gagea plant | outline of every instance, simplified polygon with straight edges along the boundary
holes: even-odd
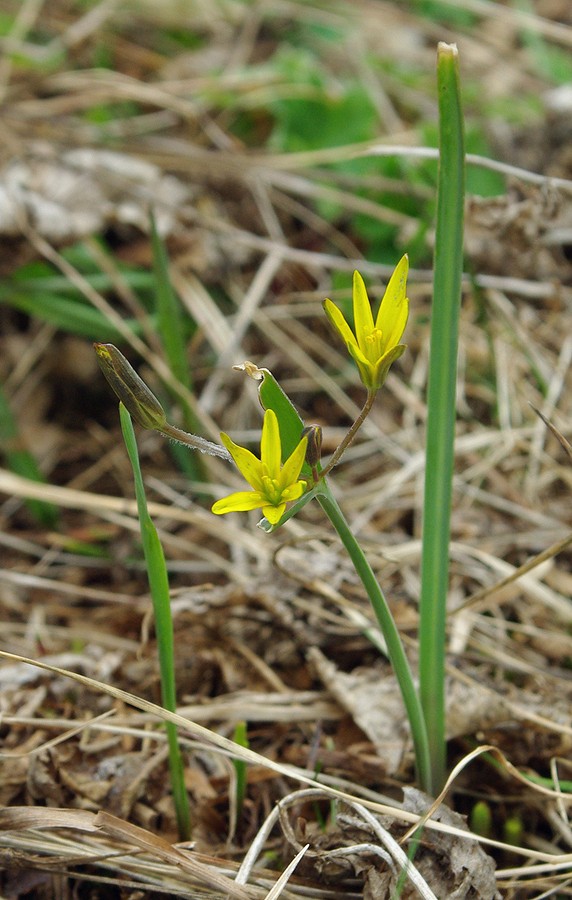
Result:
[[[408,299],[406,293],[408,261],[404,255],[393,273],[374,319],[371,304],[361,275],[355,271],[353,283],[353,329],[330,299],[323,304],[328,318],[354,360],[367,393],[363,409],[326,465],[322,467],[319,454],[321,439],[315,426],[305,427],[294,406],[269,371],[246,362],[241,368],[259,381],[260,400],[265,410],[260,441],[260,457],[235,443],[227,434],[221,433],[222,447],[176,430],[176,438],[197,449],[232,459],[251,489],[235,492],[214,502],[211,511],[217,515],[261,509],[264,517],[260,524],[267,532],[279,528],[313,498],[318,502],[341,538],[369,597],[385,642],[388,654],[399,682],[412,732],[420,781],[424,784],[428,765],[426,730],[418,695],[398,631],[380,586],[329,487],[327,477],[360,428],[385,380],[391,365],[407,348],[401,341],[408,318]],[[173,437],[175,429],[167,423],[165,414],[158,400],[133,369],[117,348],[108,344],[96,344],[95,348],[104,374],[125,408],[140,425]]]
[[[420,609],[419,688],[415,682],[395,621],[370,565],[328,484],[330,474],[361,427],[386,379],[391,366],[407,348],[401,341],[408,320],[407,255],[398,262],[377,311],[373,311],[362,276],[355,271],[353,282],[353,322],[349,323],[331,299],[324,300],[325,314],[356,365],[366,393],[361,412],[331,457],[322,464],[320,428],[304,425],[292,403],[269,372],[247,361],[241,368],[259,381],[259,395],[264,412],[259,457],[223,433],[221,446],[171,426],[160,403],[117,349],[109,344],[95,344],[102,370],[121,402],[123,425],[128,413],[140,424],[194,448],[233,461],[251,488],[217,500],[211,509],[216,515],[262,509],[261,527],[269,532],[279,528],[311,500],[317,501],[339,536],[367,593],[384,641],[368,631],[368,636],[388,655],[398,681],[411,730],[419,785],[435,796],[443,786],[445,775],[445,623],[448,576],[457,347],[462,268],[464,167],[464,150],[457,49],[454,45],[438,45],[437,78],[439,98],[440,143],[430,360],[428,386],[428,411]],[[162,662],[170,679],[173,667],[165,650]]]

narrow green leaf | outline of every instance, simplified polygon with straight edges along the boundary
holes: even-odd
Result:
[[[123,342],[124,338],[102,313],[77,299],[46,293],[35,295],[21,292],[6,286],[0,289],[0,305],[6,305],[53,325],[62,331],[92,340],[98,339],[104,342]],[[125,319],[125,325],[135,334],[141,334],[141,324],[134,319]]]
[[[439,104],[439,145],[440,149],[430,357],[428,384],[428,415],[423,523],[420,613],[420,696],[430,743],[431,780],[422,787],[435,796],[443,786],[445,775],[445,634],[449,565],[450,522],[453,474],[457,356],[463,258],[464,148],[458,55],[456,46],[439,43],[437,73]]]
[[[155,620],[160,668],[162,702],[165,709],[176,713],[176,696],[173,625],[171,611],[168,575],[162,545],[148,510],[144,486],[133,425],[128,410],[120,402],[120,417],[123,436],[133,472],[141,535]],[[184,841],[190,838],[190,816],[189,803],[184,780],[184,769],[175,724],[166,722],[171,782],[180,838]]]
[[[158,331],[170,369],[180,383],[188,389],[191,389],[191,379],[186,354],[186,348],[183,336],[183,320],[180,304],[171,286],[168,268],[168,258],[164,244],[158,233],[154,216],[151,213],[151,239],[153,254],[153,267],[155,283],[155,295]]]
[[[153,254],[153,269],[155,285],[155,297],[158,332],[170,370],[180,383],[188,390],[192,390],[192,381],[186,353],[181,305],[170,283],[167,251],[158,232],[154,215],[151,212],[151,239]],[[171,452],[182,471],[194,481],[204,481],[204,471],[200,460],[194,454],[190,454],[180,444],[171,444]],[[184,429],[194,433],[198,428],[198,423],[191,409],[178,394],[177,401],[182,405]]]
[[[247,780],[247,766],[243,759],[233,759],[233,765],[235,772],[235,799],[236,816],[237,822],[240,817],[246,794]],[[245,748],[249,748],[249,743],[247,733],[247,727],[246,722],[242,721],[236,723],[233,736],[233,741],[240,746]]]

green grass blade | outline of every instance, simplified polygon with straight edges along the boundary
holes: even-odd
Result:
[[[15,273],[8,282],[12,287],[23,293],[29,293],[39,296],[44,293],[62,296],[70,296],[76,298],[80,303],[85,301],[75,285],[70,282],[66,276],[54,274],[47,268],[47,274],[35,274],[27,272],[27,267],[23,267]],[[150,273],[142,271],[120,269],[123,281],[134,291],[148,291],[152,289]],[[114,290],[115,285],[110,277],[104,273],[90,273],[85,274],[86,279],[92,288],[100,293],[103,293]]]
[[[162,545],[148,512],[135,435],[130,415],[124,406],[120,403],[120,417],[123,436],[133,472],[141,535],[154,613],[158,647],[161,682],[162,705],[169,711],[176,712],[176,692],[174,662],[174,641],[168,577]],[[165,725],[167,733],[171,781],[180,839],[188,841],[190,834],[190,814],[188,798],[184,782],[184,768],[175,726],[167,721]]]
[[[445,632],[449,563],[450,520],[454,453],[455,406],[459,317],[463,260],[464,143],[457,49],[454,45],[439,44],[437,72],[440,126],[440,152],[430,358],[428,386],[428,411],[420,611],[420,694],[430,743],[431,763],[431,783],[424,788],[435,795],[443,785],[445,774]]]
[[[170,283],[168,268],[168,259],[164,245],[158,233],[154,216],[151,214],[151,239],[153,254],[153,268],[155,284],[155,298],[159,335],[171,370],[180,383],[188,389],[191,390],[191,381],[187,359],[185,342],[183,336],[183,319],[179,302]]]
[[[102,313],[76,298],[43,292],[36,293],[24,292],[9,285],[0,290],[0,305],[5,305],[53,325],[65,332],[92,340],[120,343],[124,341],[123,335],[119,333],[117,329]],[[141,334],[141,324],[134,319],[125,319],[125,325],[135,334]]]
[[[183,334],[183,319],[179,301],[171,286],[168,269],[168,258],[164,244],[158,233],[154,216],[151,213],[151,239],[153,254],[153,268],[155,284],[155,297],[158,332],[170,370],[180,383],[188,390],[192,390],[192,384]],[[190,454],[182,445],[172,444],[171,451],[178,465],[187,476],[198,481],[204,480],[203,468],[200,459],[194,454]],[[200,427],[191,409],[178,396],[177,401],[182,404],[184,429],[194,433]]]
[[[235,826],[237,825],[241,815],[247,788],[247,764],[241,759],[233,759],[233,765],[235,773],[235,802],[234,807],[236,819]],[[233,741],[242,747],[249,748],[246,722],[242,721],[236,723],[233,736]]]

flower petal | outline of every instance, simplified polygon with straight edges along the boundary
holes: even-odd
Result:
[[[307,437],[303,437],[284,464],[279,476],[279,484],[283,490],[298,480],[305,458],[308,441]]]
[[[283,490],[282,495],[282,501],[289,502],[299,499],[305,491],[307,485],[305,481],[301,480],[292,484]]]
[[[262,484],[262,465],[259,459],[250,451],[238,445],[226,434],[221,431],[221,440],[224,445],[231,455],[237,467],[243,476],[254,489],[260,491],[263,489]]]
[[[272,525],[276,525],[282,516],[284,512],[286,507],[286,503],[284,502],[276,506],[267,505],[263,507],[263,514],[266,518]]]
[[[357,344],[356,339],[342,313],[329,298],[323,302],[323,307],[327,317],[334,328],[348,347],[353,344]]]
[[[362,383],[369,389],[375,388],[375,367],[364,355],[357,345],[353,346],[349,346],[348,349],[350,353],[357,365]]]
[[[281,455],[281,440],[277,416],[272,409],[266,409],[264,416],[260,445],[261,451],[261,461],[271,479],[276,480],[280,477]]]
[[[392,348],[380,358],[375,367],[374,376],[374,380],[377,387],[381,387],[385,381],[391,365],[403,354],[407,346],[404,344],[400,344]]]
[[[382,332],[384,349],[389,349],[397,345],[402,337],[408,319],[408,300],[406,296],[408,265],[408,258],[405,254],[396,267],[388,284],[379,309],[376,321],[376,328]]]
[[[281,465],[281,444],[278,420],[276,414],[271,408],[265,411],[261,440],[261,460],[249,451],[237,445],[228,435],[221,433],[222,440],[241,472],[253,487],[253,491],[236,492],[215,502],[212,507],[213,514],[222,514],[234,511],[246,511],[262,507],[265,516],[272,525],[277,524],[285,511],[286,503],[299,498],[307,488],[306,481],[298,478],[305,459],[308,438],[303,436],[283,467]]]
[[[353,276],[353,305],[354,325],[357,342],[362,352],[367,355],[365,339],[369,335],[371,335],[374,329],[374,323],[371,305],[363,279],[360,273],[356,269]]]
[[[267,502],[267,498],[257,491],[244,491],[232,493],[226,497],[220,499],[213,504],[211,511],[218,515],[224,514],[230,512],[240,512],[249,511],[261,507]]]

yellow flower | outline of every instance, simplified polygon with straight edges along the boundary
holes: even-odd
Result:
[[[408,270],[408,256],[404,255],[393,272],[374,323],[371,306],[363,280],[359,272],[354,271],[353,288],[353,298],[354,334],[340,310],[328,298],[324,302],[324,310],[330,322],[345,343],[349,352],[357,364],[362,382],[371,391],[376,391],[383,385],[391,365],[406,350],[406,345],[399,343],[405,328],[408,316],[408,300],[406,296],[406,282]]]
[[[286,503],[298,499],[306,490],[306,482],[298,479],[305,459],[307,438],[303,437],[282,467],[281,462],[281,441],[277,417],[273,410],[269,409],[265,412],[260,445],[261,455],[260,460],[248,450],[235,444],[225,433],[221,433],[221,440],[231,455],[243,476],[252,487],[252,491],[237,492],[215,502],[211,509],[214,514],[222,514],[235,511],[247,511],[262,507],[263,516],[273,525],[277,524],[285,511]]]

